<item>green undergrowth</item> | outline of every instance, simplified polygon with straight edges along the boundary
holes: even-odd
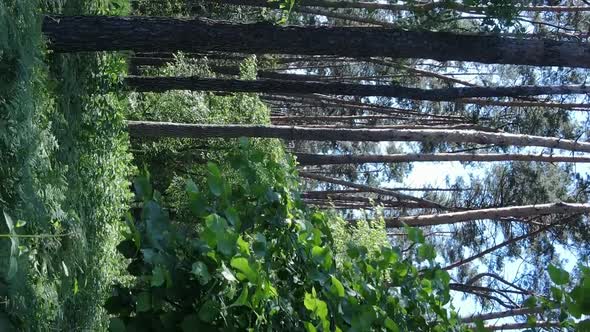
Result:
[[[0,233],[10,233],[11,238],[1,238],[0,315],[0,330],[46,331],[51,330],[76,331],[96,331],[106,329],[106,314],[102,307],[111,283],[121,275],[121,265],[114,248],[118,240],[121,222],[130,197],[128,180],[133,171],[123,122],[128,100],[120,88],[120,77],[127,69],[122,55],[59,55],[46,51],[41,34],[40,20],[42,12],[121,14],[128,8],[123,1],[80,2],[76,1],[15,1],[0,2],[0,156],[0,203],[2,227]]]
[[[186,201],[181,197],[184,193],[184,179],[189,177],[194,179],[199,184],[203,184],[207,174],[206,163],[213,162],[218,163],[224,174],[234,174],[227,177],[237,182],[241,181],[240,176],[234,172],[227,158],[229,154],[235,152],[239,145],[238,139],[221,139],[133,138],[132,143],[135,158],[140,168],[146,167],[152,174],[157,174],[152,180],[155,188],[164,193],[167,201],[181,217],[186,211]],[[130,119],[137,120],[209,124],[270,124],[270,111],[256,94],[244,93],[221,94],[186,91],[171,91],[163,93],[131,93]],[[175,62],[166,67],[147,73],[152,75],[173,76],[188,76],[215,77],[209,69],[207,59],[191,59],[178,54]],[[250,143],[254,158],[278,160],[286,158],[283,145],[279,139],[252,139]],[[255,79],[257,70],[255,57],[251,57],[243,61],[240,66],[241,79]],[[258,173],[264,183],[269,184],[264,171],[260,169]]]

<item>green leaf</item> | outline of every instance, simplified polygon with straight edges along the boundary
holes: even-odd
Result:
[[[410,227],[406,227],[406,230],[408,235],[408,239],[413,242],[418,243],[423,243],[425,242],[425,238],[421,229]]]
[[[257,280],[257,274],[251,267],[248,261],[248,259],[241,257],[236,257],[238,258],[233,258],[230,263],[230,265],[245,275],[247,279],[251,282],[255,283]]]
[[[305,326],[307,332],[317,332],[317,330],[315,326],[310,322],[304,322],[304,326]]]
[[[386,327],[388,331],[395,332],[400,332],[400,328],[399,327],[391,318],[387,317],[384,322],[384,326]]]
[[[218,166],[213,163],[209,162],[207,165],[208,171],[208,175],[207,182],[211,193],[217,196],[221,196],[223,192],[224,188],[223,180],[221,175],[221,171],[219,170]]]
[[[551,279],[556,285],[564,285],[568,283],[570,279],[570,277],[569,273],[562,269],[554,266],[553,264],[549,264],[548,268],[548,272]]]
[[[418,257],[425,260],[431,260],[436,258],[436,254],[435,250],[433,246],[429,244],[422,244],[418,249]]]
[[[242,291],[240,295],[237,300],[228,307],[242,306],[247,305],[248,301],[248,287],[245,286]]]
[[[151,308],[151,294],[148,292],[142,292],[137,295],[136,302],[136,311],[139,312],[146,312],[150,310]]]
[[[267,244],[266,238],[263,234],[257,233],[254,237],[254,241],[252,245],[252,248],[254,252],[258,257],[262,257],[266,256]]]
[[[196,276],[200,284],[203,285],[207,284],[211,279],[207,266],[202,262],[198,261],[192,264],[192,266],[191,273]]]
[[[249,256],[250,254],[250,250],[248,242],[246,242],[240,235],[237,240],[237,243],[240,254],[244,256]]]
[[[162,266],[158,265],[153,269],[152,273],[151,282],[151,286],[156,287],[162,286],[164,283],[166,279],[166,271]]]
[[[331,287],[330,291],[335,295],[340,297],[344,297],[345,295],[345,290],[342,284],[338,279],[333,276],[331,276]]]
[[[209,300],[203,304],[198,313],[198,316],[202,321],[207,322],[212,322],[217,316],[219,312],[219,309],[215,303],[215,302]]]

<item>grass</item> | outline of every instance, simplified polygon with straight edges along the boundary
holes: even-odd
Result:
[[[0,271],[8,271],[11,256],[16,259],[16,275],[1,274],[0,281],[0,295],[3,301],[0,310],[0,330],[44,331],[48,330],[93,331],[106,330],[107,318],[102,306],[112,284],[122,275],[122,260],[118,259],[114,246],[120,241],[119,232],[130,195],[128,180],[133,171],[124,124],[128,97],[120,92],[119,77],[125,73],[126,63],[121,55],[94,54],[90,55],[56,55],[45,51],[40,29],[41,6],[35,2],[13,0],[0,3],[0,72],[3,79],[0,86],[0,202],[0,208],[16,221],[21,220],[27,223],[15,231],[20,235],[44,234],[43,238],[19,239],[19,249],[11,254],[11,241],[2,239],[0,243]],[[84,13],[117,14],[129,7],[120,1],[83,2],[77,1],[44,3],[43,12],[58,10],[67,14]],[[1,234],[9,231],[2,222]]]

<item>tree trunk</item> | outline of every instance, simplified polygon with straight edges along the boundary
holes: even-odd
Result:
[[[550,107],[566,109],[576,111],[585,111],[590,108],[590,104],[586,103],[562,103],[547,101],[505,101],[482,99],[464,99],[460,100],[455,101],[457,102],[467,104],[471,104],[485,106],[517,107]]]
[[[386,220],[387,227],[401,227],[406,224],[410,226],[431,226],[486,219],[497,219],[507,217],[523,217],[554,214],[562,214],[567,213],[571,214],[590,213],[590,204],[566,203],[554,203],[550,204],[545,204],[522,206],[518,206],[498,208],[475,210],[429,215],[410,216],[391,219]]]
[[[498,331],[517,330],[521,330],[530,328],[531,324],[527,322],[523,323],[510,323],[499,325],[493,325],[485,326],[485,331]],[[537,322],[531,326],[538,328],[559,328],[562,324],[558,321],[548,321],[544,322]]]
[[[297,0],[296,6],[322,7],[329,8],[354,8],[372,10],[409,11],[424,11],[439,8],[443,8],[452,9],[464,12],[486,13],[486,6],[468,6],[460,3],[449,1],[432,2],[424,3],[417,2],[417,4],[393,4],[373,2],[355,1],[314,0]],[[541,5],[539,6],[523,6],[519,7],[519,11],[538,12],[577,12],[590,11],[590,6],[549,6]],[[266,0],[217,0],[226,4],[260,7],[279,8],[279,2],[269,2]]]
[[[405,200],[418,203],[422,205],[427,208],[432,208],[445,210],[449,210],[448,208],[441,205],[435,202],[429,201],[425,199],[420,198],[408,195],[394,191],[382,189],[338,179],[328,177],[311,173],[300,171],[299,174],[302,177],[319,181],[331,183],[353,188],[359,189],[374,193],[393,197],[399,200]]]
[[[482,162],[507,161],[528,161],[549,162],[553,163],[560,162],[585,163],[590,163],[590,157],[582,156],[549,155],[527,154],[478,154],[456,153],[418,154],[402,154],[380,155],[329,155],[300,153],[296,153],[298,163],[301,165],[326,165],[349,164],[378,163],[422,162],[453,161],[462,161],[467,162],[471,161]]]
[[[54,15],[44,17],[42,30],[50,41],[48,47],[56,52],[103,51],[120,51],[125,50],[159,52],[183,51],[188,52],[223,51],[242,52],[259,54],[268,53],[318,55],[334,55],[352,57],[426,58],[441,61],[457,60],[492,63],[552,66],[590,67],[590,44],[582,42],[516,39],[494,36],[464,35],[441,32],[415,31],[404,31],[387,28],[341,27],[278,27],[268,23],[242,24],[214,21],[200,18],[189,20],[155,17],[60,16]]]
[[[532,314],[541,313],[547,310],[539,307],[535,308],[528,308],[524,307],[526,308],[521,308],[510,310],[498,312],[494,312],[485,314],[478,315],[474,315],[467,317],[461,318],[462,323],[473,323],[478,320],[488,320],[501,318],[508,317],[528,315]]]
[[[465,98],[490,97],[509,97],[541,95],[585,94],[590,92],[590,86],[525,86],[503,87],[472,87],[429,89],[410,88],[392,85],[375,85],[329,82],[306,82],[269,79],[250,80],[220,79],[193,77],[146,77],[130,76],[125,78],[125,82],[129,87],[141,92],[163,92],[173,90],[246,92],[286,94],[312,94],[316,93],[332,95],[379,96],[412,99],[416,100],[449,101]]]
[[[535,146],[585,152],[590,152],[590,143],[551,137],[501,133],[494,133],[469,130],[404,129],[344,129],[304,128],[292,126],[236,125],[208,125],[162,122],[136,121],[127,121],[130,136],[141,137],[209,138],[216,137],[231,138],[250,137],[279,138],[289,140],[349,141],[444,141],[449,142],[525,146]]]
[[[538,229],[520,236],[510,238],[481,252],[475,254],[467,258],[462,259],[442,268],[444,270],[451,270],[480,258],[490,253],[509,245],[517,242],[524,239],[532,237],[556,225],[558,223],[554,223],[550,224],[544,225]]]

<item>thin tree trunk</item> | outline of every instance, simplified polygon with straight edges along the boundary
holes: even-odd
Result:
[[[527,322],[523,323],[511,323],[500,325],[493,325],[485,326],[485,329],[489,331],[498,331],[517,330],[521,330],[526,329],[531,327],[531,325]],[[536,322],[533,327],[539,328],[543,328],[560,327],[561,323],[557,321],[549,321],[545,322]]]
[[[412,216],[395,218],[386,220],[387,227],[402,227],[403,225],[416,226],[430,226],[450,224],[462,222],[486,219],[496,219],[508,217],[513,217],[513,218],[554,214],[577,214],[582,213],[586,214],[590,213],[590,204],[568,203],[553,203],[549,204],[544,204],[521,206],[517,206],[498,208],[475,210],[455,212],[441,214]]]
[[[207,125],[180,123],[137,121],[127,121],[128,129],[131,136],[142,137],[210,138],[215,137],[233,138],[250,137],[279,138],[289,140],[349,141],[442,141],[458,143],[469,143],[526,146],[535,146],[585,152],[590,152],[590,143],[551,137],[501,133],[494,133],[469,130],[404,129],[342,129],[304,128],[293,126],[235,125]]]
[[[451,270],[455,268],[463,265],[473,261],[486,255],[499,249],[527,238],[532,237],[556,225],[556,223],[552,223],[541,227],[538,229],[529,233],[516,237],[511,238],[505,241],[491,247],[483,251],[466,258],[453,263],[443,268],[443,270]]]
[[[555,163],[560,162],[583,163],[590,163],[590,157],[584,156],[549,155],[527,154],[477,154],[459,153],[411,154],[371,155],[329,155],[300,153],[296,153],[298,163],[301,165],[325,165],[348,164],[379,163],[421,162],[455,161],[470,162],[470,161],[481,162],[512,161],[527,161],[548,162]]]
[[[473,315],[468,317],[461,318],[462,323],[472,323],[478,320],[489,320],[507,317],[519,316],[528,315],[545,312],[546,310],[542,308],[528,308],[524,307],[526,308],[521,308],[499,312],[495,312],[477,315]]]
[[[49,48],[56,52],[105,51],[120,51],[124,50],[162,52],[183,51],[187,52],[228,51],[260,54],[265,53],[320,55],[334,55],[352,57],[426,58],[441,61],[451,60],[544,66],[590,67],[590,44],[582,42],[518,39],[493,36],[463,35],[442,32],[404,31],[386,28],[342,27],[280,27],[262,23],[248,24],[238,24],[214,21],[200,18],[188,20],[158,17],[53,16],[44,17],[42,29],[49,40]]]
[[[300,171],[299,174],[302,177],[319,181],[331,183],[353,188],[364,190],[378,194],[394,197],[399,200],[406,200],[411,201],[422,204],[426,207],[431,208],[447,210],[449,209],[435,202],[429,201],[425,199],[420,198],[404,194],[394,191],[382,189],[338,179],[328,177],[311,173]]]
[[[590,108],[590,104],[582,103],[560,103],[548,101],[504,101],[481,99],[476,99],[470,98],[455,101],[460,103],[487,106],[517,107],[553,107],[557,108],[570,109],[576,111],[585,111]]]
[[[374,85],[331,82],[296,82],[283,80],[267,79],[251,80],[219,79],[195,77],[148,77],[128,76],[124,81],[129,87],[141,92],[163,92],[173,90],[213,91],[242,92],[289,94],[311,94],[316,93],[333,95],[372,96],[380,96],[402,98],[417,100],[448,101],[465,98],[492,97],[509,97],[543,95],[584,94],[590,92],[590,86],[525,86],[503,87],[473,87],[430,89],[411,88],[392,85]]]

